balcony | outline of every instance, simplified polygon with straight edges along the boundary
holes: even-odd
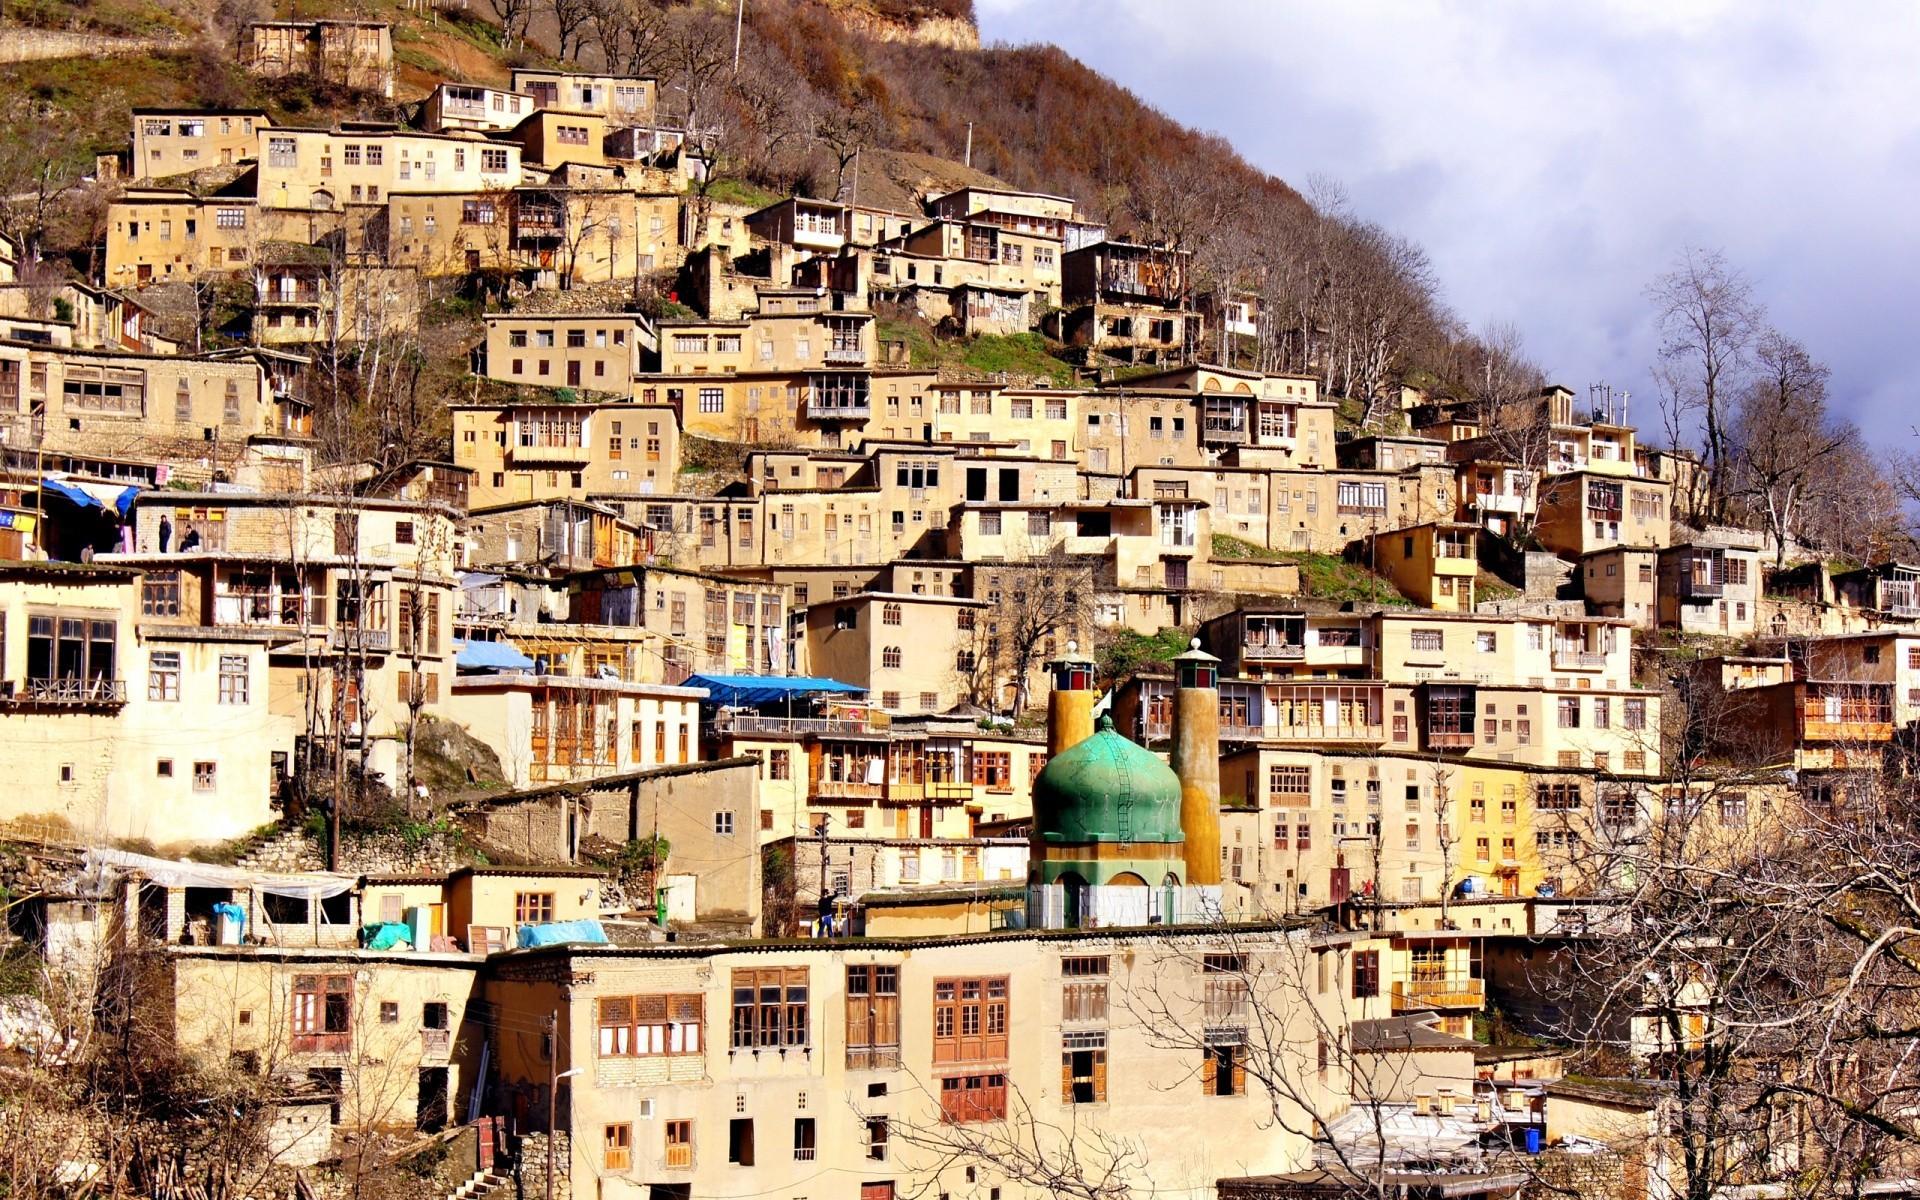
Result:
[[[871,417],[871,407],[865,396],[856,401],[843,401],[836,397],[817,399],[809,397],[805,411],[810,420],[865,420]]]
[[[741,715],[727,716],[723,715],[716,720],[716,732],[735,736],[766,735],[782,736],[863,734],[870,731],[865,721],[818,718],[784,718],[755,715]]]
[[[1680,597],[1685,600],[1709,601],[1721,599],[1724,594],[1724,587],[1718,580],[1711,582],[1703,581],[1697,578],[1683,567],[1679,585]]]
[[[828,347],[824,352],[824,361],[830,365],[843,366],[864,366],[868,361],[869,355],[865,348],[859,345],[845,346],[837,345]]]
[[[1209,417],[1203,421],[1202,438],[1204,442],[1220,444],[1247,444],[1251,439],[1244,419],[1235,420]]]
[[[1427,746],[1434,749],[1470,749],[1476,745],[1476,734],[1472,729],[1462,730],[1455,728],[1430,728],[1426,731],[1425,738]]]
[[[1441,1008],[1484,1008],[1484,982],[1478,979],[1458,978],[1425,980],[1397,981],[1392,985],[1391,1005],[1394,1012]]]
[[[256,289],[256,304],[261,307],[284,306],[311,306],[320,304],[324,298],[322,290],[316,283],[304,282],[294,287],[261,287]]]
[[[1494,493],[1481,493],[1473,497],[1473,505],[1480,513],[1496,513],[1517,515],[1525,511],[1525,501],[1521,495]]]
[[[1306,646],[1301,642],[1287,640],[1279,634],[1263,635],[1254,630],[1249,630],[1243,649],[1242,658],[1248,661],[1299,661],[1306,657]]]
[[[100,677],[56,677],[25,680],[17,685],[10,681],[0,685],[0,705],[12,710],[36,708],[117,708],[126,702],[125,684],[123,680]]]
[[[886,787],[884,783],[873,784],[859,782],[815,780],[811,788],[812,798],[819,800],[879,800],[886,798]]]
[[[391,650],[392,635],[388,630],[350,626],[338,626],[330,630],[330,642],[335,649],[346,651],[383,652]]]
[[[1550,656],[1553,669],[1560,670],[1587,671],[1603,670],[1607,665],[1607,658],[1605,654],[1582,650],[1555,648]]]
[[[558,464],[586,464],[592,460],[592,449],[584,445],[575,443],[546,442],[541,444],[524,443],[510,447],[508,457],[511,465],[560,463]]]

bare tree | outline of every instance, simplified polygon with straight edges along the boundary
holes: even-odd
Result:
[[[534,12],[535,0],[488,0],[492,12],[502,26],[502,47],[510,50],[525,43],[527,28]]]
[[[1854,427],[1834,421],[1827,408],[1827,368],[1811,358],[1802,345],[1771,329],[1761,336],[1755,351],[1755,378],[1741,397],[1728,434],[1734,457],[1731,483],[1734,491],[1760,518],[1775,541],[1775,566],[1784,566],[1790,541],[1795,539],[1803,523],[1805,501],[1827,463],[1835,457],[1861,451]]]
[[[1754,298],[1752,281],[1728,263],[1721,251],[1686,247],[1669,270],[1650,285],[1647,292],[1662,339],[1656,370],[1669,440],[1677,450],[1699,438],[1703,453],[1692,510],[1719,521],[1726,518],[1733,409],[1753,345],[1761,332],[1764,313]]]
[[[588,0],[593,37],[610,72],[632,76],[652,74],[667,28],[666,12],[650,0]]]
[[[594,22],[594,0],[544,0],[553,23],[558,41],[558,57],[570,61],[578,58]]]
[[[984,585],[989,608],[979,618],[986,627],[980,663],[993,663],[996,690],[1016,717],[1028,707],[1032,675],[1047,657],[1064,649],[1065,642],[1091,627],[1092,599],[1097,582],[1091,563],[1068,554],[1062,544],[1044,549],[1026,561],[995,566]]]

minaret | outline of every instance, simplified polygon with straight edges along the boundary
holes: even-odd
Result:
[[[1181,818],[1187,886],[1218,886],[1221,881],[1220,787],[1219,778],[1219,694],[1217,688],[1218,659],[1200,650],[1200,639],[1194,638],[1189,651],[1173,659],[1176,675],[1172,714],[1172,743],[1168,762],[1181,783]]]
[[[1091,736],[1095,731],[1093,713],[1096,698],[1093,686],[1093,660],[1077,654],[1077,642],[1069,641],[1067,654],[1043,665],[1051,677],[1048,720],[1048,752],[1050,759]]]

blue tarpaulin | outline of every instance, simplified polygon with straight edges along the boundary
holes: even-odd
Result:
[[[456,643],[456,664],[459,669],[482,670],[532,670],[536,665],[535,660],[523,654],[510,644],[503,642],[469,641]]]
[[[360,933],[360,939],[363,947],[370,950],[388,950],[400,944],[411,946],[412,933],[408,926],[399,922],[377,922],[363,927]]]
[[[134,486],[125,488],[117,497],[116,506],[120,516],[124,518],[128,515],[135,499],[143,491],[141,487]]]
[[[82,508],[105,508],[101,501],[81,488],[51,479],[42,480],[43,489],[67,500]]]
[[[737,705],[770,703],[806,695],[828,693],[865,694],[865,689],[830,679],[813,677],[781,676],[694,675],[684,680],[684,686],[707,689],[714,702],[724,705]]]
[[[518,943],[521,948],[557,945],[572,943],[604,944],[608,941],[603,928],[598,920],[586,919],[573,921],[523,925],[518,929]]]

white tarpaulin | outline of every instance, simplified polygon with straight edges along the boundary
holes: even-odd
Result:
[[[121,851],[95,848],[87,851],[87,867],[89,874],[136,874],[167,888],[201,887],[246,890],[311,900],[334,897],[353,890],[359,877],[321,872],[302,873],[271,873],[203,863],[169,860]]]

